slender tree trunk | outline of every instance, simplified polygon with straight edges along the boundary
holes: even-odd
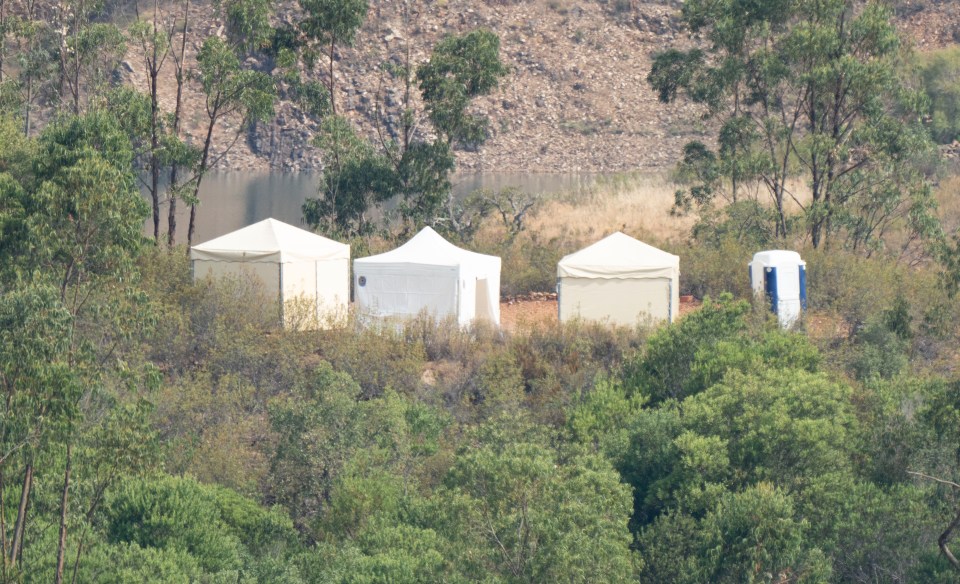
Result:
[[[69,437],[66,448],[66,460],[64,476],[64,481],[61,494],[61,501],[59,535],[59,539],[57,555],[57,561],[55,577],[55,584],[62,584],[66,551],[68,504],[69,489],[71,474],[72,452],[72,442]]]
[[[78,541],[77,550],[72,570],[71,584],[76,584],[78,571],[80,560],[87,536],[89,532],[89,526],[102,500],[103,494],[109,485],[109,482],[101,484],[96,490],[92,502],[86,512],[85,517],[86,521],[83,525],[80,536]]]
[[[20,555],[23,542],[23,535],[25,527],[29,499],[32,485],[33,475],[33,466],[32,461],[26,464],[22,486],[21,493],[11,546],[9,559],[11,564],[17,561]]]
[[[183,73],[188,17],[189,0],[185,0],[183,4],[184,8],[181,35],[181,44],[179,56],[174,55],[176,70],[177,92],[173,123],[173,133],[175,137],[179,138],[182,104],[182,93],[184,82],[184,77]],[[168,235],[167,240],[168,246],[173,246],[175,242],[177,199],[174,191],[177,187],[179,167],[175,162],[171,167],[170,180],[170,200],[168,214]]]
[[[57,17],[56,28],[59,39],[59,76],[58,85],[60,103],[62,104],[67,91],[67,34],[65,13],[66,9],[62,0],[57,3]]]
[[[2,83],[4,78],[4,66],[6,42],[6,0],[0,0],[0,83]]]
[[[150,189],[152,200],[153,235],[155,243],[159,242],[160,228],[159,190],[160,164],[158,155],[159,145],[159,119],[158,78],[161,60],[158,53],[157,40],[159,16],[159,1],[155,0],[154,5],[151,49],[150,56],[146,57],[148,73],[150,80],[151,106],[151,151],[150,155],[151,177]]]
[[[86,527],[84,527],[80,538],[78,543],[77,550],[73,567],[72,571],[71,584],[76,584],[79,565],[81,554],[84,546],[86,533]]]
[[[31,126],[31,111],[33,83],[33,76],[27,73],[26,88],[26,92],[24,122],[24,135],[29,138]]]
[[[80,51],[76,48],[74,51],[74,64],[72,90],[73,96],[74,114],[78,116],[80,115],[80,74],[81,70],[80,57]],[[79,22],[75,25],[79,27]]]
[[[2,466],[0,466],[0,576],[5,583],[7,576],[8,551],[6,535],[5,510],[4,499],[4,478]]]
[[[329,89],[331,109],[331,114],[336,116],[335,99],[334,91],[335,87],[334,68],[334,53],[335,43],[332,37],[329,49]]]
[[[73,70],[70,72],[72,77],[68,82],[71,90],[73,101],[73,110],[75,115],[80,116],[80,77],[81,69],[79,47],[75,47],[73,53]],[[73,35],[79,35],[80,31],[86,11],[85,2],[82,1],[74,7],[73,22]]]
[[[151,174],[151,184],[150,188],[152,197],[153,225],[153,233],[155,242],[159,241],[160,210],[159,205],[159,181],[160,173],[158,152],[159,148],[159,139],[158,116],[159,112],[157,79],[158,73],[155,67],[150,71],[151,79],[151,152],[150,158]]]
[[[822,179],[817,161],[817,156],[814,152],[811,157],[811,179],[812,206],[814,213],[811,219],[810,231],[812,244],[815,249],[819,247],[820,243],[820,235],[821,231],[819,226],[820,222],[816,214],[818,211],[818,205],[821,199]]]
[[[177,200],[176,196],[172,191],[176,186],[179,179],[178,174],[178,165],[174,164],[171,169],[170,178],[169,204],[168,215],[168,226],[167,243],[171,248],[175,243],[177,222],[176,224]]]
[[[215,105],[211,111],[210,115],[210,119],[204,143],[201,160],[194,188],[193,200],[198,202],[198,195],[202,180],[207,170],[210,149],[212,141],[212,135],[219,113],[219,105]],[[188,230],[188,239],[187,244],[188,250],[192,243],[195,231],[196,203],[192,203],[191,206]]]

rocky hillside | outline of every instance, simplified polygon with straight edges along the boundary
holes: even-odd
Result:
[[[610,171],[669,166],[675,161],[683,143],[704,129],[697,109],[688,105],[663,107],[644,82],[652,54],[670,44],[687,40],[678,23],[679,0],[486,0],[382,0],[371,3],[371,10],[355,45],[337,52],[337,109],[350,116],[367,136],[389,135],[391,128],[390,108],[398,105],[403,89],[379,73],[381,62],[403,60],[408,50],[414,63],[427,58],[433,45],[444,35],[486,27],[500,35],[502,57],[512,70],[497,92],[478,101],[477,108],[491,117],[491,138],[477,151],[459,153],[459,169],[537,172]],[[274,122],[262,125],[240,142],[221,165],[228,168],[256,168],[313,169],[323,167],[318,152],[308,143],[317,126],[292,103],[281,102]],[[897,10],[900,26],[920,51],[938,47],[960,40],[960,0],[900,0]],[[209,3],[193,6],[188,61],[206,36],[223,33]],[[194,91],[188,93],[188,110],[196,112],[188,121],[189,132],[198,137],[203,119],[200,95]],[[144,87],[143,69],[132,50],[126,64],[130,81]],[[280,10],[280,18],[296,18],[294,9]],[[171,91],[164,99],[172,110],[172,72],[168,72]],[[270,72],[273,64],[259,61],[258,67]],[[377,104],[386,113],[378,118],[375,114]]]

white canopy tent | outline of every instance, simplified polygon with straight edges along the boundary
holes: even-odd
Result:
[[[284,325],[313,326],[328,324],[346,316],[349,299],[349,269],[350,247],[346,245],[271,218],[195,246],[190,249],[194,279],[229,275],[258,279],[265,295],[277,298],[282,304]]]
[[[355,300],[359,314],[366,317],[385,318],[410,318],[424,311],[437,318],[454,316],[462,327],[477,319],[483,319],[499,325],[500,258],[461,249],[448,242],[431,228],[426,227],[402,246],[386,253],[354,260]]]
[[[635,325],[646,320],[664,320],[671,322],[677,318],[679,307],[679,257],[650,246],[619,231],[585,248],[562,258],[558,265],[558,296],[559,320],[564,321],[579,318],[612,322],[618,324]]]

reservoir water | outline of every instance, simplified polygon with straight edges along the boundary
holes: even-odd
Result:
[[[301,207],[307,198],[316,197],[320,177],[320,173],[246,172],[212,172],[205,177],[201,187],[194,243],[200,243],[270,217],[298,226],[303,226]],[[580,173],[554,174],[494,173],[461,174],[454,177],[454,196],[464,196],[478,189],[496,190],[511,188],[548,195],[584,189],[594,184],[600,175]],[[189,218],[189,208],[179,202],[177,223],[178,241],[185,242]],[[161,207],[161,232],[166,233],[166,207]],[[152,221],[148,220],[144,232],[151,233]]]

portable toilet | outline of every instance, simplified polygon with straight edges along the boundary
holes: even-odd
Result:
[[[770,304],[771,310],[776,314],[782,328],[789,328],[795,323],[807,306],[805,263],[797,252],[782,250],[770,250],[756,253],[749,265],[751,285],[754,295],[763,295]]]

